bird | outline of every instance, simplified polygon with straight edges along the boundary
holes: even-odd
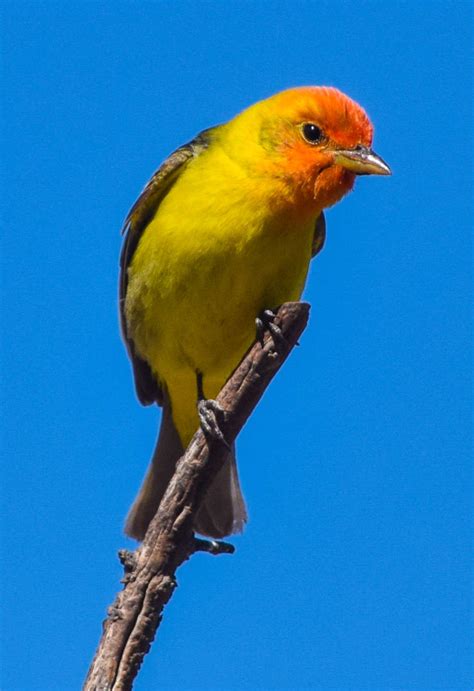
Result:
[[[257,325],[283,302],[300,300],[311,259],[322,249],[325,237],[325,209],[340,201],[353,187],[357,175],[391,175],[390,167],[372,150],[373,126],[363,107],[335,87],[304,86],[291,88],[254,103],[225,123],[205,130],[172,153],[156,171],[129,212],[122,228],[124,238],[120,259],[119,304],[122,335],[131,361],[137,397],[143,405],[157,404],[163,408],[157,442],[146,476],[126,519],[125,534],[142,541],[173,474],[176,463],[200,425],[218,429],[217,413],[211,404],[256,337]],[[248,517],[237,471],[233,445],[193,518],[193,531],[216,540],[242,531]]]

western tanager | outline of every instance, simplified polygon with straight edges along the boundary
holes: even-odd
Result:
[[[120,309],[123,334],[133,367],[137,396],[145,406],[155,402],[164,408],[159,437],[148,473],[127,518],[126,533],[141,540],[163,495],[177,461],[199,425],[197,400],[214,398],[255,338],[257,317],[284,302],[300,299],[311,259],[324,242],[324,209],[336,203],[353,187],[356,175],[391,173],[387,165],[371,149],[373,128],[363,108],[338,90],[324,87],[304,87],[286,90],[249,107],[227,123],[207,130],[169,156],[150,180],[125,220],[125,238],[121,256]],[[212,484],[194,521],[195,531],[211,537],[222,537],[241,530],[247,517],[232,451]]]

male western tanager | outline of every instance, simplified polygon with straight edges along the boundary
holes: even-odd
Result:
[[[132,363],[138,399],[146,405],[156,402],[163,407],[161,427],[153,459],[139,494],[127,518],[126,533],[141,540],[167,486],[177,460],[199,425],[197,399],[214,399],[256,336],[256,317],[286,301],[298,300],[304,287],[310,260],[324,242],[324,209],[336,203],[353,187],[356,174],[391,174],[387,165],[371,149],[373,128],[363,109],[340,91],[322,86],[288,89],[250,107],[225,124],[206,130],[170,155],[153,176],[128,215],[124,227],[125,239],[121,256],[120,309],[123,334]],[[229,456],[210,488],[194,520],[195,531],[213,537],[222,537],[241,530],[247,518],[233,452]]]

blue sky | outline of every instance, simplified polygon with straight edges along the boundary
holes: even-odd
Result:
[[[101,620],[119,585],[118,548],[133,544],[122,535],[122,523],[151,454],[159,413],[139,407],[117,325],[116,288],[121,221],[148,177],[166,155],[203,128],[224,121],[249,104],[286,87],[311,83],[336,85],[365,106],[375,125],[375,149],[391,164],[393,178],[360,178],[353,194],[327,213],[328,241],[312,268],[305,296],[312,304],[311,322],[297,350],[279,374],[238,440],[239,464],[251,519],[233,557],[196,556],[179,571],[179,585],[135,689],[418,689],[471,689],[470,649],[470,416],[472,164],[472,121],[468,49],[472,38],[471,5],[463,2],[194,2],[3,3],[3,120],[2,359],[3,457],[2,690],[79,689],[99,637]]]

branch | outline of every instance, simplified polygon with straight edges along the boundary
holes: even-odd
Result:
[[[119,557],[124,567],[123,590],[119,592],[103,624],[103,633],[84,686],[84,691],[129,691],[144,657],[149,650],[162,617],[163,608],[169,600],[177,584],[175,574],[178,567],[198,550],[214,554],[233,553],[235,547],[223,542],[202,540],[195,537],[192,528],[192,519],[213,478],[223,463],[227,450],[219,440],[207,439],[202,430],[198,430],[177,465],[175,473],[141,544],[135,552],[121,550]],[[260,399],[268,385],[297,342],[307,323],[309,312],[309,304],[296,302],[283,304],[278,311],[274,323],[281,328],[284,339],[274,340],[269,331],[265,331],[263,342],[255,341],[219,394],[217,401],[226,412],[220,426],[229,445],[233,442]]]

